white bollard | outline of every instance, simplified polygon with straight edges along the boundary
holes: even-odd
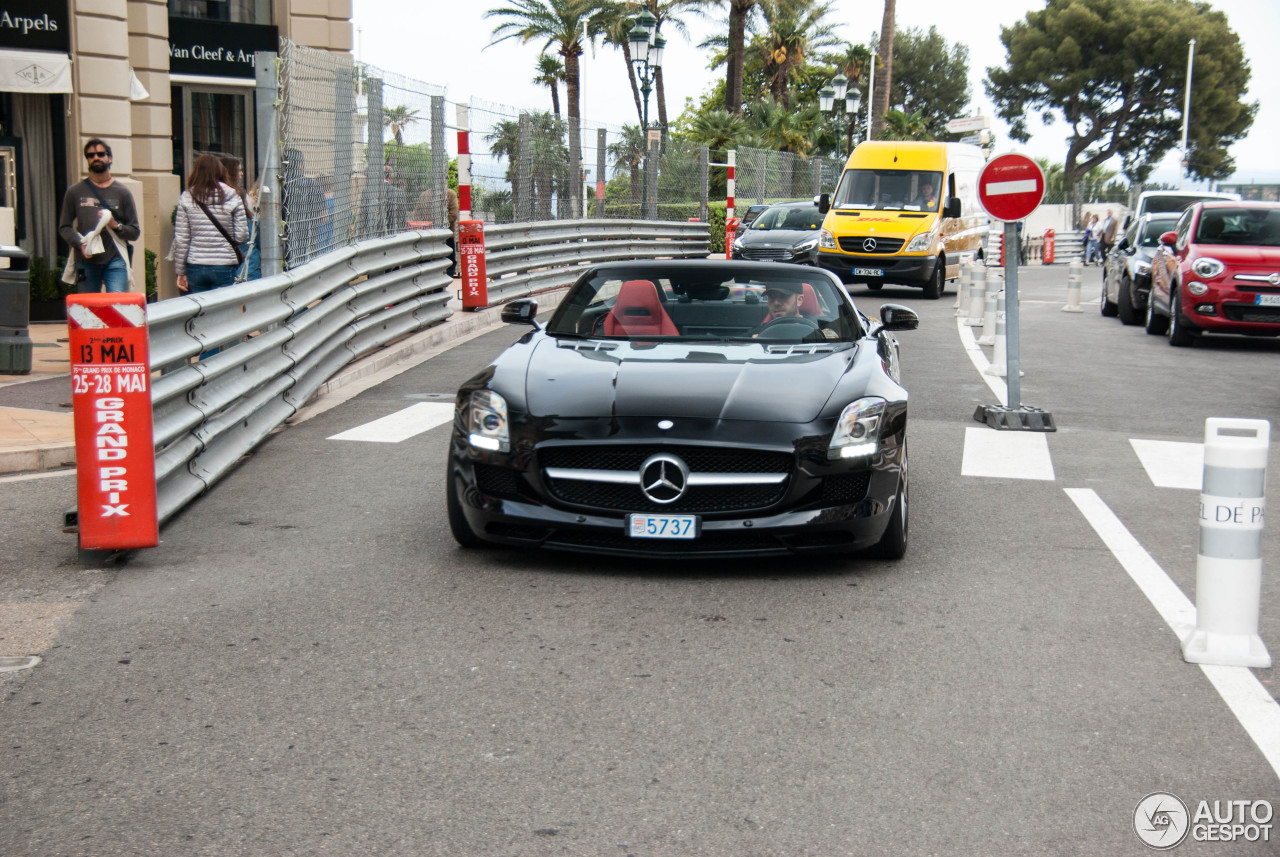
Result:
[[[994,343],[993,357],[990,365],[986,368],[985,373],[997,377],[1007,377],[1007,341],[1005,325],[1004,302],[1003,292],[1001,292],[997,300],[998,307],[994,330]]]
[[[1203,485],[1200,497],[1199,538],[1196,578],[1196,629],[1182,641],[1185,661],[1195,663],[1268,668],[1273,662],[1259,634],[1259,625],[1266,468],[1269,448],[1270,423],[1264,420],[1208,418],[1205,425]]]
[[[967,261],[960,268],[959,286],[957,294],[957,298],[953,305],[953,309],[957,310],[956,314],[958,318],[963,312],[967,312],[969,285],[973,266],[971,262]]]
[[[1081,261],[1078,257],[1070,263],[1067,284],[1067,305],[1063,306],[1061,311],[1068,312],[1083,312],[1081,305],[1081,283],[1083,274]]]
[[[978,345],[994,345],[996,340],[997,310],[997,293],[991,290],[987,291],[982,330],[982,336],[977,339]]]
[[[969,295],[970,301],[966,311],[965,324],[972,326],[980,326],[983,322],[983,315],[985,311],[985,294],[987,290],[987,280],[994,272],[983,266],[976,266],[973,271],[973,279],[970,285]]]

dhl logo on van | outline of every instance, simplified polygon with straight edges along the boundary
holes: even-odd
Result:
[[[877,217],[857,217],[858,222],[870,222],[893,223],[897,222],[897,218]]]

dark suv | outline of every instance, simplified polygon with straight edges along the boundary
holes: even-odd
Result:
[[[1102,315],[1108,317],[1118,316],[1124,325],[1133,325],[1141,322],[1151,284],[1151,260],[1160,247],[1160,236],[1174,227],[1180,215],[1177,211],[1147,213],[1132,222],[1105,261],[1101,306]]]

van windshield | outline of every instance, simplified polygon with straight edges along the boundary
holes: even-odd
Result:
[[[942,174],[936,171],[848,169],[842,176],[832,202],[834,208],[915,211],[938,211],[942,185]]]

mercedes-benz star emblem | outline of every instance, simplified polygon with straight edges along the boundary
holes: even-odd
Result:
[[[639,472],[641,489],[645,496],[653,502],[659,504],[668,504],[676,501],[684,494],[687,487],[689,472],[684,462],[674,455],[659,453],[650,457],[642,464]]]
[[[862,244],[862,247],[865,252],[872,252],[876,250],[877,246],[876,238],[865,238]]]

